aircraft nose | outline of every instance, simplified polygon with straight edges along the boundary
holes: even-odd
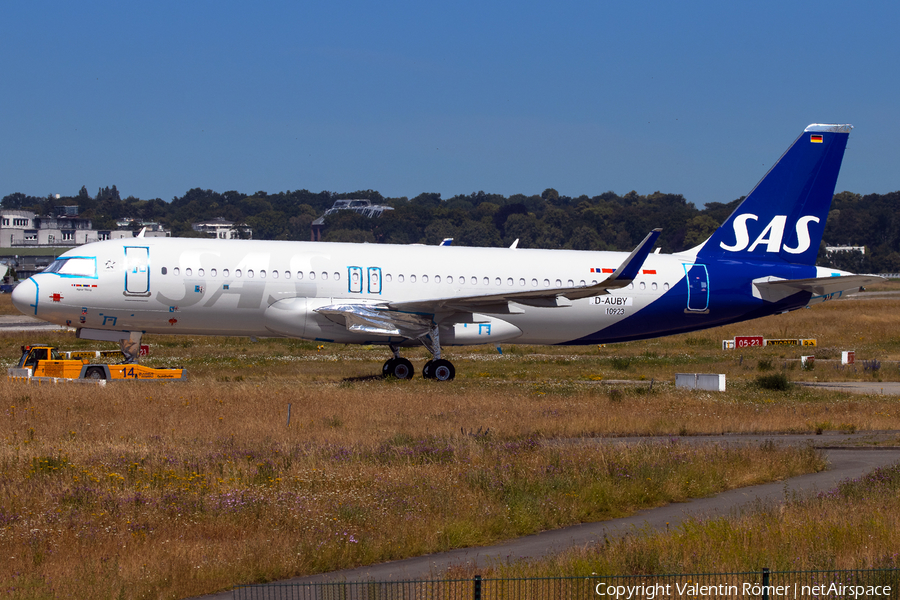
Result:
[[[37,311],[37,284],[30,278],[19,283],[14,289],[11,295],[13,305],[22,313],[28,315],[36,315]]]

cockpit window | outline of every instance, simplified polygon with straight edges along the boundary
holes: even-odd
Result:
[[[71,257],[69,258],[59,258],[48,266],[43,272],[46,273],[56,273],[63,276],[84,277],[96,277],[96,258],[92,257],[88,258],[82,257]]]

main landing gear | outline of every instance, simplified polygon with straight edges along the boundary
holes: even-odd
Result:
[[[383,366],[383,375],[385,378],[390,377],[394,377],[398,379],[411,379],[414,374],[414,369],[412,364],[409,360],[397,356],[386,361]]]
[[[455,369],[453,365],[450,361],[443,359],[437,359],[426,362],[423,368],[423,377],[427,379],[434,379],[440,381],[447,381],[455,379]]]
[[[439,381],[449,381],[455,379],[455,368],[451,362],[440,357],[440,348],[437,333],[437,327],[433,327],[431,334],[431,339],[419,338],[435,357],[424,364],[422,374],[425,379],[433,379]],[[399,346],[395,344],[388,344],[394,356],[383,364],[383,377],[394,377],[398,379],[411,379],[414,374],[412,363],[408,360],[399,356]]]

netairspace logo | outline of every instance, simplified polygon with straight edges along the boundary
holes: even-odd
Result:
[[[707,585],[690,583],[622,585],[600,583],[595,586],[595,592],[597,596],[613,598],[617,600],[652,600],[656,598],[689,597],[739,597],[743,596],[757,598],[766,595],[770,598],[836,597],[863,598],[869,597],[874,598],[891,595],[892,586],[882,585],[851,585],[835,583],[812,585],[802,585],[798,583],[791,585],[763,585],[755,583]]]

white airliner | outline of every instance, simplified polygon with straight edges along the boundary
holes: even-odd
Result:
[[[165,238],[136,238],[92,243],[69,250],[42,272],[21,283],[13,292],[13,304],[25,314],[77,329],[78,338],[118,341],[131,356],[143,333],[166,334],[287,337],[329,342],[388,345],[394,356],[384,363],[383,374],[404,379],[413,377],[413,365],[399,354],[399,347],[421,343],[434,355],[423,367],[423,377],[449,381],[456,374],[453,364],[442,357],[442,347],[490,343],[543,344],[593,344],[637,340],[696,330],[798,309],[881,279],[814,266],[851,125],[810,125],[719,229],[703,245],[671,256],[651,252],[660,230],[651,231],[632,253],[504,248]]]

